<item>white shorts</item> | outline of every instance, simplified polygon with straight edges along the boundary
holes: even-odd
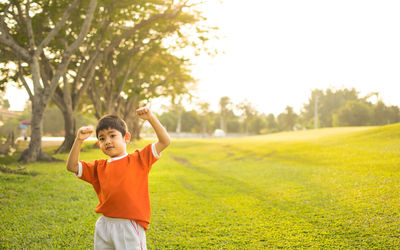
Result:
[[[133,220],[116,218],[112,218],[104,216],[102,216],[96,221],[94,240],[94,249],[134,249],[143,250],[147,249],[146,244],[146,238],[145,231],[142,226],[138,224]]]

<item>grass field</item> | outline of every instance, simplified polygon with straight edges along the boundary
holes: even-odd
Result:
[[[379,248],[384,249],[400,247],[400,124],[380,127],[334,128],[283,133],[234,139],[176,139],[150,171],[150,187],[152,207],[152,220],[147,235],[148,249],[252,249],[275,248]],[[0,248],[27,248],[31,249],[62,248],[87,249],[93,246],[94,224],[99,215],[93,210],[97,203],[97,198],[91,186],[66,171],[64,162],[54,163],[37,163],[18,168],[11,158],[0,160],[3,171],[12,173],[0,173]],[[88,160],[104,157],[99,151],[87,148],[81,154],[81,159]],[[144,145],[150,141],[143,141],[130,146],[130,150]],[[55,156],[65,160],[66,154]]]

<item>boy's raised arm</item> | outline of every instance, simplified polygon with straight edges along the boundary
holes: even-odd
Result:
[[[93,131],[93,127],[89,126],[85,126],[87,127],[81,127],[78,131],[75,140],[68,157],[67,164],[67,170],[72,172],[76,174],[78,173],[78,164],[80,151],[83,141],[89,137],[92,133]]]
[[[157,152],[157,153],[161,153],[164,149],[170,145],[170,137],[166,130],[162,125],[158,119],[151,111],[149,108],[144,107],[136,110],[136,114],[137,114],[139,118],[149,121],[149,122],[153,128],[157,136],[158,140],[155,145]]]

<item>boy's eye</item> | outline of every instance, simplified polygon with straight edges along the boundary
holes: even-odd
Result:
[[[104,138],[99,138],[99,141],[104,141]]]
[[[111,137],[115,137],[116,135],[115,134],[111,134]]]

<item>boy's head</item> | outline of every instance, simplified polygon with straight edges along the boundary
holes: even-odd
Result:
[[[113,115],[106,115],[100,119],[97,125],[96,130],[96,136],[98,139],[98,144],[102,151],[107,155],[111,157],[118,157],[126,154],[126,146],[130,139],[130,134],[127,130],[127,125],[122,119],[117,116]]]
[[[119,131],[121,133],[122,137],[124,137],[127,131],[127,126],[124,120],[123,120],[119,117],[115,115],[105,115],[99,120],[96,129],[96,135],[97,139],[99,137],[99,133],[101,130],[108,129],[115,129]]]

